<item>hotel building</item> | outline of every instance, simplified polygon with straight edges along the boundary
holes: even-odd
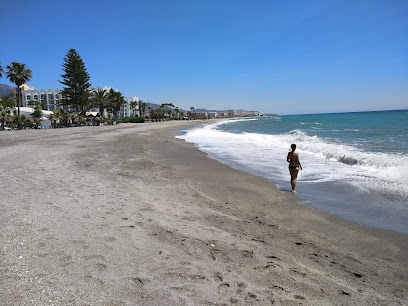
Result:
[[[22,92],[22,107],[31,107],[28,103],[30,101],[36,101],[46,105],[46,110],[53,111],[58,109],[63,108],[70,112],[76,111],[73,108],[67,105],[59,105],[59,103],[63,98],[60,88],[54,90],[50,89],[46,90],[44,89],[38,90],[34,87],[30,87],[25,84],[21,86]],[[139,97],[135,96],[136,97],[126,98],[125,96],[125,103],[121,107],[117,117],[122,118],[128,116],[140,116],[139,105],[142,101]],[[135,108],[130,107],[132,102],[137,102]],[[102,88],[108,91],[112,88],[106,86]],[[100,110],[98,109],[94,108],[89,111],[97,112]]]

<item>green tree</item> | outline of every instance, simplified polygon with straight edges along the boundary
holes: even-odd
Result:
[[[144,111],[146,108],[146,103],[142,103],[144,102],[143,101],[142,99],[139,99],[139,104],[138,106],[139,110],[139,114],[142,118],[142,115],[144,118]],[[145,104],[144,109],[143,108],[143,104],[144,104]]]
[[[7,110],[9,108],[13,108],[15,105],[13,98],[13,93],[10,93],[10,94],[2,96],[0,99],[0,109],[3,109]]]
[[[11,115],[5,111],[3,110],[4,111],[0,111],[1,126],[0,127],[1,131],[2,129],[3,131],[6,124],[8,120],[9,122],[11,119]]]
[[[31,117],[32,117],[34,122],[37,128],[41,121],[43,113],[42,110],[42,103],[38,101],[30,100],[29,103],[31,105],[35,105],[33,113],[31,113]]]
[[[54,110],[52,114],[50,114],[49,118],[52,123],[51,123],[54,128],[58,127],[57,126],[57,122],[55,121],[59,120],[59,115],[57,110]]]
[[[142,102],[141,107],[142,112],[143,114],[143,118],[145,116],[146,106],[147,108],[147,103]]]
[[[158,119],[158,114],[157,110],[155,110],[151,108],[149,111],[150,119],[151,117],[151,121],[152,123],[154,119],[157,123]]]
[[[64,125],[66,126],[68,125],[68,121],[72,118],[72,115],[66,110],[61,108],[60,110],[59,108],[59,112],[61,123],[64,127]]]
[[[25,127],[33,125],[32,124],[32,123],[30,118],[26,118],[24,122]]]
[[[170,106],[170,110],[169,114],[171,118],[172,117],[174,120],[174,114],[175,110],[174,112],[175,105],[172,103],[168,103],[169,108]]]
[[[61,127],[65,125],[66,127],[68,120],[72,117],[70,113],[66,110],[62,108],[61,109],[55,110],[53,112],[50,117],[50,120],[54,121],[54,126],[58,125],[57,124],[56,122],[58,119],[59,123],[60,128]]]
[[[83,116],[79,116],[77,119],[77,121],[80,126],[85,125],[86,121],[86,118]],[[100,118],[96,118],[94,119],[98,119]]]
[[[152,109],[149,105],[149,107],[147,107],[148,113],[150,115],[148,115],[151,119],[151,113]]]
[[[64,73],[60,76],[64,79],[58,82],[64,85],[62,92],[61,92],[64,98],[60,104],[65,105],[69,105],[73,106],[76,110],[81,112],[85,111],[89,105],[90,90],[91,84],[89,83],[90,77],[86,70],[85,64],[78,53],[75,49],[70,49],[64,59],[64,62],[62,66]]]
[[[121,105],[125,103],[125,99],[121,92],[115,91],[111,88],[109,92],[109,98],[112,111],[115,119],[117,119],[118,113],[120,109]]]
[[[21,86],[27,82],[32,78],[32,71],[24,66],[26,65],[16,62],[12,62],[11,64],[7,66],[8,70],[6,74],[9,80],[16,85],[17,94],[16,101],[18,109],[18,118],[20,118],[20,108],[21,104],[20,87]],[[21,127],[21,123],[19,120],[18,125],[19,130]]]
[[[1,74],[4,73],[3,67],[2,66],[0,62],[0,79],[3,75]]]
[[[132,101],[131,103],[130,101],[130,106],[133,111],[133,115],[134,115],[136,107],[139,106],[139,101]],[[139,113],[140,115],[140,111],[139,109]]]
[[[29,100],[27,103],[27,105],[34,106],[34,109],[38,108],[40,109],[44,109],[42,110],[46,109],[46,103],[43,103],[39,101],[33,100]]]
[[[3,130],[7,121],[10,121],[11,117],[7,110],[15,106],[13,99],[13,95],[11,92],[10,94],[2,96],[0,99],[0,114],[1,124],[0,129]]]
[[[104,109],[108,107],[109,105],[109,98],[110,100],[109,94],[106,89],[103,89],[99,88],[93,91],[92,90],[91,102],[92,106],[98,108],[99,110],[100,116],[103,118]]]
[[[190,107],[191,113],[189,111],[189,118],[192,119],[192,118],[195,119],[195,113],[194,112],[195,108],[194,107]]]

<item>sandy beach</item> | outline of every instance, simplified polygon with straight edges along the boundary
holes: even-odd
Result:
[[[192,145],[176,138],[176,130],[203,122],[183,121],[110,126],[0,132],[0,245],[0,305],[408,305],[408,236],[390,231],[368,228],[346,222],[298,203],[293,195],[280,190],[268,180],[233,169],[211,159]]]

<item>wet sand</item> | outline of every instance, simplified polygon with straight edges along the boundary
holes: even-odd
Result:
[[[232,169],[209,158],[192,145],[176,138],[174,131],[200,122],[183,121],[158,123],[126,124],[116,126],[0,132],[0,187],[0,305],[408,305],[408,236],[390,231],[367,228],[346,222],[298,203],[292,195],[281,191],[265,179]]]

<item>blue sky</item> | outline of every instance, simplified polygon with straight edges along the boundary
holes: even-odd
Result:
[[[33,71],[33,78],[28,84],[38,89],[61,88],[62,61],[70,48],[76,49],[84,61],[94,86],[110,86],[119,90],[126,96],[138,96],[152,103],[173,103],[180,108],[235,109],[241,108],[269,113],[291,114],[396,109],[408,109],[408,0],[303,1],[241,1],[205,0],[175,1],[169,0],[129,1],[120,0],[114,1],[16,1],[4,0],[0,4],[0,61],[3,67],[13,61],[24,63]],[[3,76],[0,83],[11,84]],[[16,8],[20,12],[16,21]]]

